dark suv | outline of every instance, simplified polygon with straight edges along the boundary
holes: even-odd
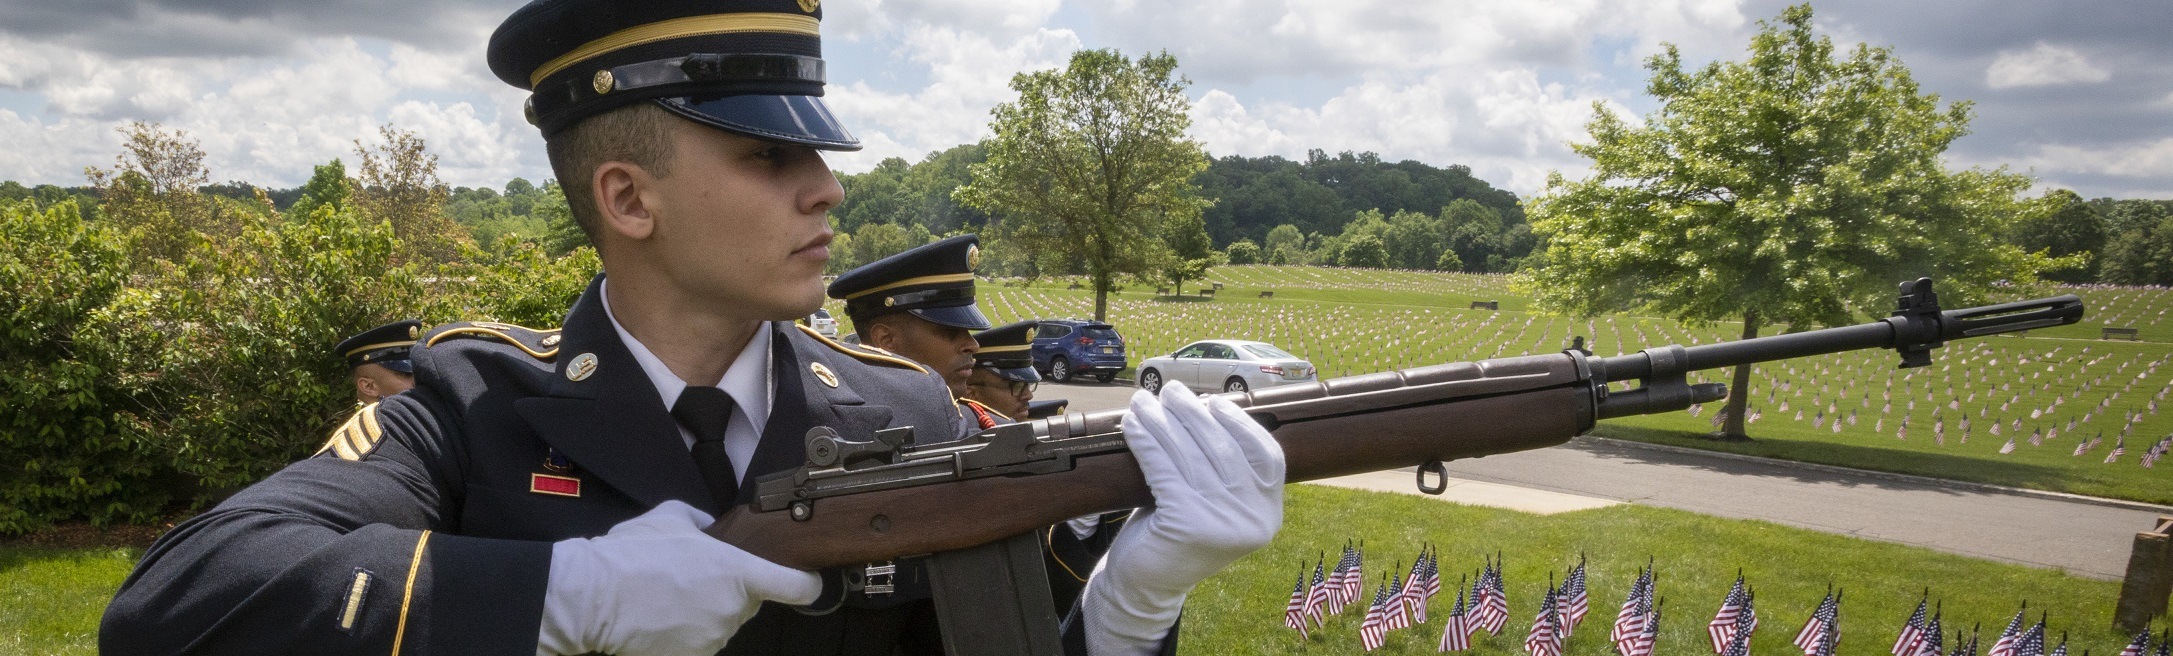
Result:
[[[1085,320],[1062,319],[1041,321],[1037,329],[1031,350],[1035,367],[1057,382],[1069,382],[1074,376],[1091,375],[1099,382],[1108,383],[1127,366],[1124,340],[1110,324]]]

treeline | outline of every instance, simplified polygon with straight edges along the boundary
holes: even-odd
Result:
[[[2173,286],[2173,201],[2105,198],[2086,200],[2066,189],[2051,192],[2065,204],[2058,211],[2038,221],[2018,225],[2010,241],[2030,251],[2046,250],[2053,256],[2087,254],[2089,262],[2082,268],[2048,273],[2045,277],[2065,282]]]
[[[1276,157],[1227,156],[1212,161],[1194,180],[1200,195],[1212,202],[1201,218],[1213,246],[1229,263],[1285,263],[1471,271],[1511,271],[1535,245],[1517,197],[1476,178],[1463,166],[1436,167],[1415,161],[1387,162],[1372,153],[1329,155],[1316,149],[1302,162]],[[833,269],[843,270],[946,234],[963,231],[989,232],[990,223],[1002,220],[957,203],[951,192],[970,181],[970,167],[986,160],[981,145],[969,144],[930,154],[917,163],[890,157],[866,173],[840,176],[847,198],[832,214],[845,243],[834,251]],[[1030,271],[1026,262],[993,252],[987,274],[1009,276],[1075,273]]]
[[[345,364],[331,349],[340,339],[393,320],[412,317],[431,324],[473,319],[552,327],[601,265],[587,247],[553,257],[538,238],[505,236],[478,243],[472,226],[508,222],[518,201],[534,201],[523,216],[534,216],[551,192],[512,185],[506,194],[451,191],[436,179],[436,162],[414,135],[387,128],[383,146],[357,148],[358,170],[351,177],[338,161],[317,168],[308,185],[276,194],[244,185],[210,185],[199,147],[184,134],[138,123],[127,128],[127,149],[111,168],[90,170],[91,187],[73,189],[0,185],[0,393],[0,517],[0,535],[24,533],[66,519],[149,522],[177,509],[210,502],[314,451],[354,409]],[[484,220],[463,226],[453,215],[472,210]]]

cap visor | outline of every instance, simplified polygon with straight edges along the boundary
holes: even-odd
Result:
[[[734,95],[730,96],[701,96],[661,98],[656,103],[675,114],[712,127],[759,139],[798,144],[824,150],[858,151],[862,145],[838,121],[819,97],[796,95]]]
[[[413,373],[413,365],[411,360],[400,359],[398,360],[385,360],[377,362],[377,364],[393,371],[403,373]]]
[[[928,321],[945,326],[975,330],[983,330],[991,327],[989,320],[972,305],[910,309],[912,314]]]
[[[1029,366],[1014,368],[998,368],[994,370],[999,377],[1010,381],[1034,383],[1042,380],[1037,370]]]

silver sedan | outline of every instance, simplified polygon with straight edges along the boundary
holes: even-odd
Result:
[[[1142,388],[1156,392],[1166,383],[1177,383],[1194,390],[1214,390],[1237,392],[1316,380],[1316,369],[1311,363],[1265,342],[1238,340],[1204,340],[1187,345],[1172,354],[1145,359],[1138,367],[1136,379]]]

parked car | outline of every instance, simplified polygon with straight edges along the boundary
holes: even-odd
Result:
[[[818,308],[804,320],[806,324],[823,336],[834,339],[838,337],[839,331],[838,323],[835,319],[826,309]]]
[[[1116,329],[1108,323],[1076,319],[1042,320],[1037,327],[1031,350],[1034,366],[1055,382],[1068,382],[1076,376],[1091,375],[1099,382],[1108,383],[1126,366],[1127,356],[1124,341]]]
[[[1190,389],[1241,392],[1281,385],[1316,381],[1317,370],[1311,363],[1265,342],[1238,340],[1205,340],[1190,344],[1169,355],[1147,358],[1138,366],[1137,379],[1140,387],[1157,393],[1164,384],[1180,384]]]

